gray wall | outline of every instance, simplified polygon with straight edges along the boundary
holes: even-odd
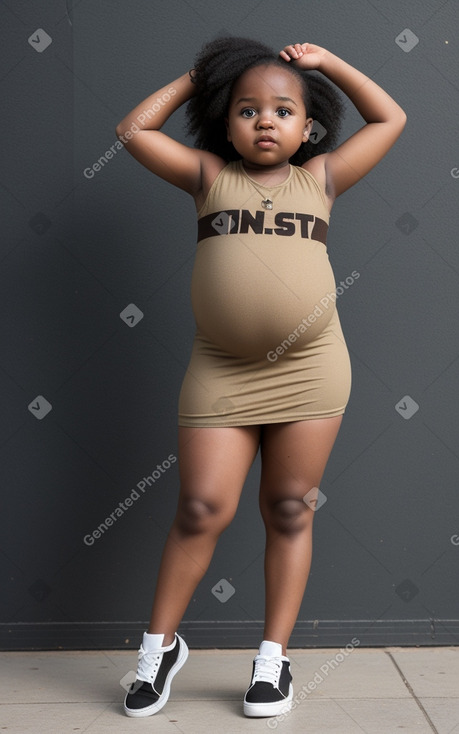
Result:
[[[174,512],[178,488],[176,404],[194,335],[189,290],[195,243],[194,208],[191,199],[142,168],[125,150],[118,151],[91,179],[83,174],[116,142],[114,126],[138,102],[188,69],[202,43],[223,31],[258,38],[279,49],[288,42],[309,40],[329,48],[374,78],[407,110],[408,123],[403,135],[381,165],[335,204],[328,248],[338,283],[356,269],[361,276],[339,298],[338,305],[353,364],[353,390],[347,412],[321,487],[328,501],[317,511],[313,568],[292,645],[344,645],[355,635],[364,644],[456,644],[459,639],[459,528],[457,382],[459,370],[458,301],[459,250],[457,244],[459,183],[457,49],[458,8],[455,2],[288,0],[169,2],[87,0],[73,3],[9,1],[0,3],[2,35],[1,93],[3,99],[1,196],[5,236],[1,246],[0,468],[1,508],[1,644],[4,648],[61,647],[136,647],[149,615],[160,553]],[[249,475],[236,520],[222,537],[208,573],[191,601],[182,629],[191,646],[258,646],[263,615],[263,529],[257,506],[258,460]],[[132,494],[132,502],[91,546],[84,540]],[[181,111],[168,123],[165,131],[184,140]],[[349,103],[344,134],[349,135],[361,123]],[[52,42],[44,49],[42,30],[46,31]]]

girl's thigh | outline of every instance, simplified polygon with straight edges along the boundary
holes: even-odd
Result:
[[[342,416],[330,418],[307,420],[288,423],[273,424],[264,426],[261,439],[262,472],[260,489],[261,493],[260,501],[270,503],[290,499],[302,500],[305,494],[314,487],[318,487],[322,477],[342,421]]]
[[[201,428],[179,427],[178,440],[178,451],[180,482],[179,504],[192,502],[202,503],[208,511],[216,513],[226,512],[231,516],[236,511],[240,496],[246,477],[258,451],[260,438],[260,426],[239,426],[235,427]]]

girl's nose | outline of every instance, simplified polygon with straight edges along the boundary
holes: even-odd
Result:
[[[273,118],[267,115],[264,116],[259,118],[258,125],[258,127],[262,129],[271,128],[274,126],[273,122]]]

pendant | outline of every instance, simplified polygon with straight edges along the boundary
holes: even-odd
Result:
[[[268,198],[261,201],[261,203],[262,207],[266,209],[271,210],[273,209],[273,201]]]

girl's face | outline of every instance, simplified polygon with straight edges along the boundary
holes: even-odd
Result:
[[[245,162],[250,164],[252,168],[279,168],[287,164],[289,159],[308,138],[313,122],[312,118],[308,118],[303,99],[301,84],[291,72],[274,65],[263,65],[247,70],[235,83],[226,120],[228,138]]]

